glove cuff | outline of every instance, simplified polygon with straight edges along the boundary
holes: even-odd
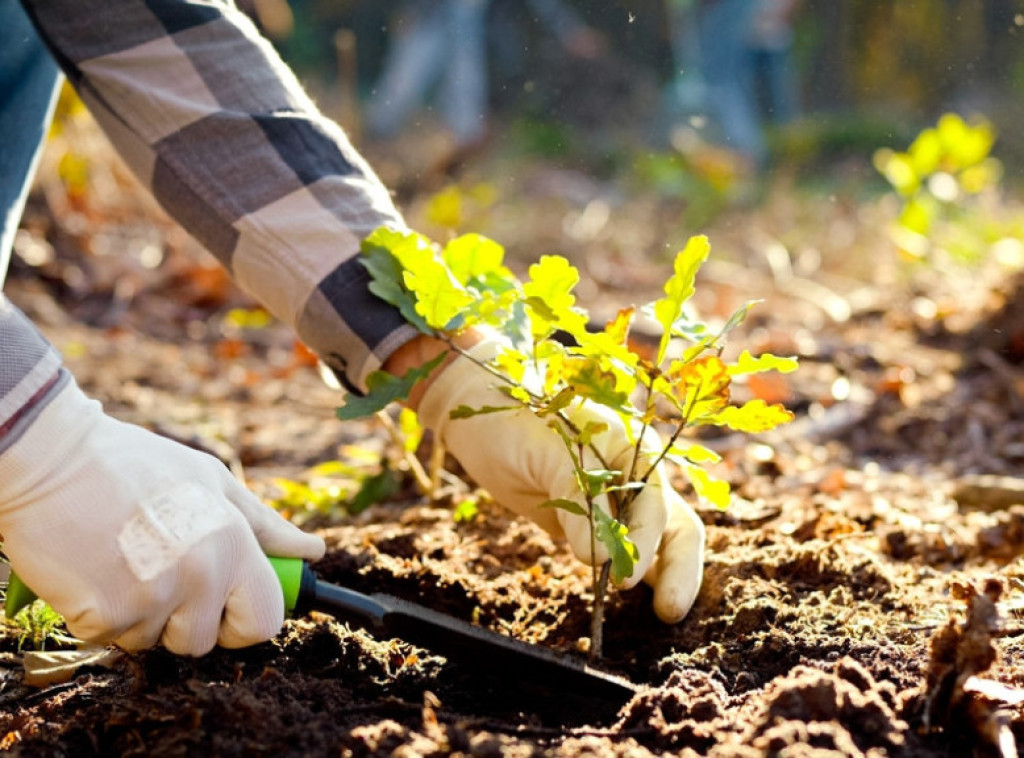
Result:
[[[417,412],[419,419],[423,426],[442,436],[452,410],[465,401],[464,399],[471,394],[471,389],[479,386],[479,382],[489,382],[492,378],[486,371],[474,361],[487,362],[499,355],[505,345],[501,340],[486,339],[472,347],[442,369],[427,388],[420,402]]]
[[[34,408],[34,415],[30,424],[10,446],[0,454],[0,513],[9,503],[19,500],[23,494],[46,482],[54,468],[65,465],[78,447],[84,434],[103,413],[99,402],[88,398],[79,388],[73,378],[69,378],[37,412]]]

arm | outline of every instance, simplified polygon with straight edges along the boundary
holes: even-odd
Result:
[[[169,213],[227,265],[237,281],[296,331],[332,368],[359,389],[370,371],[382,367],[397,374],[434,356],[443,346],[414,332],[397,311],[368,292],[368,275],[356,259],[361,238],[379,225],[404,225],[385,190],[336,125],[323,117],[252,25],[226,0],[23,0],[67,75],[126,160]],[[449,425],[450,409],[495,394],[488,378],[473,365],[453,357],[410,402],[468,469],[502,503],[568,538],[581,554],[579,521],[552,523],[549,513],[536,505],[579,490],[561,444],[537,419],[524,419],[506,440],[496,441],[489,424]],[[631,523],[645,558],[637,573],[656,585],[656,606],[661,617],[674,622],[687,613],[699,586],[704,534],[698,518],[669,487],[651,486],[646,507],[636,509],[645,523]],[[608,433],[609,446],[628,454],[624,429]],[[134,644],[154,638],[152,628],[141,637],[126,629],[113,636]],[[84,619],[107,636],[119,619]],[[209,636],[171,649],[209,649]],[[88,424],[107,426],[93,410],[78,412]],[[477,335],[468,335],[466,347],[484,350]],[[89,599],[82,591],[70,596],[79,606]],[[24,519],[21,528],[35,531],[34,521]],[[182,507],[198,501],[185,492]],[[295,545],[293,554],[316,547]],[[185,624],[167,623],[172,634]]]
[[[378,225],[405,226],[384,187],[338,126],[321,114],[280,59],[247,18],[230,3],[171,0],[23,0],[25,6],[60,65],[124,159],[164,208],[228,267],[236,281],[287,324],[351,387],[364,388],[365,377],[414,334],[398,313],[367,291],[367,274],[356,258],[361,240]]]
[[[237,278],[356,384],[409,335],[400,317],[367,292],[354,258],[362,234],[382,223],[402,224],[386,194],[337,129],[321,117],[249,27],[222,19],[235,11],[182,2],[26,2],[43,37],[123,156],[166,209],[228,265]],[[0,300],[0,524],[7,556],[24,580],[66,617],[70,631],[80,637],[139,649],[160,640],[174,652],[201,654],[216,644],[241,646],[267,639],[279,630],[284,614],[280,587],[265,554],[318,559],[325,551],[321,538],[303,533],[257,500],[215,459],[108,416],[60,368],[59,356],[11,304]]]

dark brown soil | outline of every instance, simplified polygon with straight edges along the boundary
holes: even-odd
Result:
[[[675,627],[656,620],[647,588],[610,596],[603,666],[642,686],[628,703],[587,702],[567,697],[557,680],[531,684],[510,673],[465,667],[398,640],[378,639],[318,615],[289,622],[276,640],[256,647],[187,660],[158,649],[122,657],[113,669],[83,670],[70,682],[36,690],[22,685],[14,633],[7,633],[0,677],[0,749],[19,755],[282,756],[814,756],[1010,756],[1024,739],[1024,565],[1024,480],[1023,318],[1004,305],[1018,295],[1011,277],[979,271],[955,281],[927,275],[912,282],[865,275],[865,256],[888,260],[882,237],[856,231],[840,250],[824,230],[852,224],[853,206],[832,200],[814,206],[824,219],[816,225],[791,187],[763,208],[727,214],[709,234],[723,256],[703,273],[698,306],[723,313],[750,296],[767,299],[735,339],[736,346],[801,356],[802,369],[773,391],[799,413],[793,426],[765,439],[707,438],[724,455],[720,471],[734,486],[736,501],[726,513],[700,506],[710,542],[703,588],[691,615]],[[275,475],[300,478],[305,467],[344,455],[347,444],[380,450],[386,434],[374,424],[340,424],[332,418],[338,398],[292,350],[291,336],[278,327],[228,336],[217,326],[227,306],[248,302],[231,288],[213,293],[193,270],[165,266],[138,274],[139,289],[129,309],[112,290],[69,291],[65,268],[77,253],[65,238],[50,267],[18,268],[7,289],[44,327],[82,383],[116,414],[209,450],[243,470],[255,491],[270,496]],[[456,522],[448,503],[428,505],[403,492],[361,514],[309,520],[329,540],[329,555],[315,567],[322,578],[360,590],[388,592],[528,642],[582,658],[589,624],[589,572],[540,530],[486,503],[473,520]],[[589,242],[590,304],[648,300],[666,274],[657,255],[630,262],[613,236]],[[785,227],[822,256],[820,276],[784,280],[766,270],[750,227],[766,235]],[[639,200],[612,212],[668,235],[658,204]],[[493,223],[497,239],[529,207],[540,231],[551,208],[521,199]],[[803,286],[813,278],[850,308],[840,319],[820,289]]]

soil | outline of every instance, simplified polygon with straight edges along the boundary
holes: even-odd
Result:
[[[780,180],[762,205],[726,210],[707,230],[716,254],[702,272],[697,300],[704,315],[728,312],[749,296],[765,299],[733,339],[736,348],[799,355],[802,369],[781,382],[739,390],[784,401],[799,414],[794,424],[764,438],[703,437],[724,456],[717,473],[730,481],[737,497],[726,512],[695,503],[709,531],[704,584],[691,615],[673,627],[656,620],[646,587],[609,596],[602,668],[633,680],[640,691],[623,703],[571,698],[556,681],[526,682],[517,672],[462,665],[395,639],[380,639],[320,614],[289,621],[277,639],[251,648],[188,659],[158,649],[120,656],[111,668],[83,668],[72,680],[40,689],[22,683],[17,633],[6,631],[0,663],[0,748],[15,755],[278,756],[830,756],[1011,756],[1024,740],[1024,479],[1018,478],[1024,454],[1024,328],[1014,276],[987,266],[953,278],[933,270],[901,275],[882,232],[879,203],[832,195],[810,197]],[[236,330],[223,318],[230,308],[252,306],[151,208],[122,207],[109,196],[77,199],[91,232],[72,234],[49,196],[39,195],[28,217],[29,240],[54,246],[45,261],[17,262],[6,289],[62,351],[81,384],[115,414],[217,454],[270,499],[278,476],[299,480],[314,464],[387,447],[387,432],[377,424],[340,424],[332,414],[338,401],[282,326]],[[472,519],[455,521],[450,500],[427,504],[407,485],[361,514],[301,512],[292,515],[328,539],[329,554],[314,567],[321,578],[359,590],[392,593],[494,631],[582,659],[589,631],[589,572],[546,534],[485,501]],[[587,274],[580,299],[595,310],[651,299],[667,274],[660,246],[680,233],[667,203],[636,191],[612,204],[613,225],[560,241]],[[514,196],[507,188],[490,227],[519,263],[539,252],[527,243],[579,223],[609,187],[570,171],[532,165]],[[122,255],[116,264],[96,253],[96,239],[112,228],[129,251],[162,234],[164,259],[154,268]],[[543,188],[570,184],[594,191],[558,206]],[[792,269],[771,265],[772,241],[784,243]],[[500,175],[492,162],[480,174]]]

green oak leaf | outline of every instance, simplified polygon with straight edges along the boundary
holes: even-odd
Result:
[[[611,562],[611,574],[614,581],[620,583],[632,575],[639,558],[639,551],[636,545],[628,536],[628,528],[623,524],[606,513],[600,507],[595,505],[594,509],[595,523],[595,538],[604,545],[608,551]]]
[[[739,307],[731,316],[719,332],[717,339],[721,340],[730,332],[744,321],[752,308],[763,300],[758,299],[754,299],[746,302]]]
[[[385,467],[381,472],[363,479],[359,489],[345,508],[351,514],[358,514],[374,504],[384,502],[399,492],[401,488],[401,476],[390,469]]]
[[[475,299],[455,278],[445,264],[429,249],[408,250],[400,260],[404,269],[403,274],[403,283],[416,297],[415,311],[421,315],[432,328],[439,330],[450,329],[452,323]]]
[[[410,370],[400,378],[384,371],[375,371],[367,376],[367,392],[364,396],[349,395],[344,405],[336,409],[336,416],[342,420],[353,420],[370,416],[385,408],[393,402],[405,400],[416,383],[430,374],[445,359],[446,351],[423,365]]]
[[[621,472],[615,470],[601,469],[581,469],[579,472],[586,490],[591,497],[596,497],[604,492],[609,482],[613,482],[619,476]]]
[[[798,369],[798,362],[795,358],[779,357],[767,352],[757,357],[752,356],[749,350],[744,350],[734,364],[728,365],[728,372],[731,376],[746,375],[774,370],[783,373],[789,373]]]
[[[590,358],[574,358],[564,362],[562,369],[562,377],[566,384],[580,397],[585,398],[622,413],[628,414],[633,411],[628,394],[618,389],[619,381],[615,372],[603,369],[597,360]]]
[[[573,288],[578,284],[580,277],[577,269],[561,256],[545,255],[540,258],[538,262],[529,267],[529,280],[523,284],[523,291],[527,298],[537,297],[546,304],[554,314],[574,307],[575,297],[572,293]]]
[[[570,388],[566,387],[550,398],[548,402],[541,404],[535,413],[542,417],[556,413],[568,407],[575,397],[574,391]]]
[[[710,419],[711,423],[728,427],[741,432],[750,433],[758,433],[768,431],[793,420],[794,414],[780,404],[769,405],[762,399],[758,398],[750,401],[741,406],[730,406],[723,409]]]
[[[673,326],[681,317],[685,304],[695,292],[695,281],[697,272],[710,253],[710,245],[705,235],[691,237],[682,251],[677,254],[674,263],[674,272],[665,285],[664,289],[666,296],[653,304],[654,316],[663,329],[662,335],[657,353],[656,364],[660,365],[664,359],[672,334]]]
[[[556,508],[577,515],[586,517],[588,515],[586,509],[581,505],[575,501],[564,498],[559,498],[547,501],[538,506],[540,508]]]
[[[464,419],[487,414],[518,410],[521,406],[491,406],[489,405],[478,408],[472,408],[464,404],[461,404],[450,412],[449,417],[452,419]]]
[[[401,264],[387,248],[371,243],[369,237],[363,246],[360,263],[366,268],[372,280],[367,287],[372,293],[386,302],[398,308],[404,318],[421,332],[428,334],[434,332],[416,309],[416,298],[404,285],[403,269]]]
[[[496,242],[479,234],[466,234],[455,238],[446,244],[442,253],[442,257],[457,281],[464,285],[479,282],[488,282],[493,274],[498,276],[497,281],[513,279],[511,273],[503,264],[504,248]]]

